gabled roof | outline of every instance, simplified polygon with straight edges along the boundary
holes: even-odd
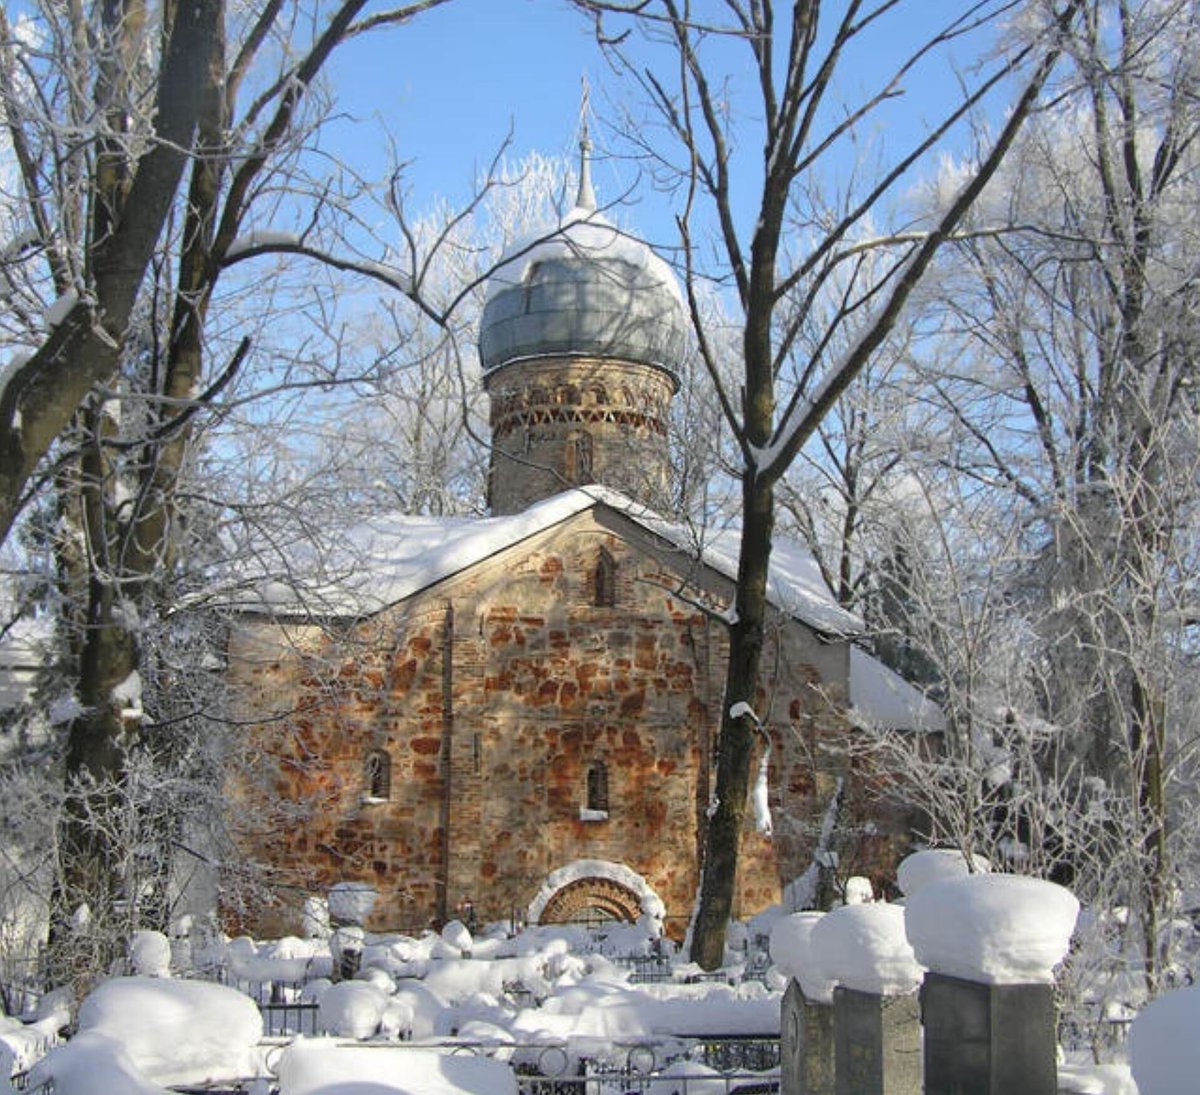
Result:
[[[594,507],[605,507],[618,512],[681,553],[729,579],[737,579],[740,533],[737,527],[698,530],[665,519],[614,490],[597,485],[570,490],[533,505],[519,514],[484,518],[435,518],[388,514],[370,519],[346,531],[336,544],[321,551],[305,550],[306,559],[293,560],[289,582],[270,581],[260,585],[257,599],[242,608],[289,615],[299,610],[315,616],[368,616],[397,603],[504,550]],[[772,549],[768,595],[773,606],[825,635],[848,637],[862,632],[862,620],[840,606],[830,593],[812,556],[796,541],[776,537]]]
[[[693,560],[732,581],[737,577],[741,530],[735,526],[699,530],[668,520],[610,488],[596,485],[563,492],[514,515],[485,518],[441,518],[384,514],[349,529],[334,546],[320,551],[308,548],[306,559],[294,559],[291,580],[261,583],[258,598],[242,604],[243,610],[282,616],[366,617],[377,613],[589,509],[606,506],[681,553],[681,561]],[[772,545],[768,594],[772,606],[830,638],[852,640],[864,632],[862,619],[842,608],[831,594],[811,554],[795,540],[777,536]],[[861,722],[888,728],[938,732],[945,728],[941,711],[919,690],[851,642],[849,670],[850,704]]]

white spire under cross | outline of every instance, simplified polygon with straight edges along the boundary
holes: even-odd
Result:
[[[585,74],[581,77],[580,138],[580,161],[579,184],[576,207],[593,212],[597,207],[596,199],[591,180],[590,155],[593,147],[590,139],[588,119],[590,111],[590,88]]]

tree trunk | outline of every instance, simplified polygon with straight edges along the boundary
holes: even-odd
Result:
[[[774,519],[773,498],[771,488],[758,485],[751,470],[743,478],[744,509],[735,620],[730,630],[729,658],[719,732],[715,802],[707,829],[701,880],[701,900],[693,930],[691,958],[707,970],[715,969],[723,963],[726,926],[731,914],[736,888],[740,843],[751,776],[751,761],[755,736],[754,718],[747,714],[732,718],[729,711],[741,700],[754,707],[766,626],[767,580]]]
[[[139,655],[136,639],[128,627],[118,624],[121,589],[110,567],[110,537],[105,488],[111,473],[99,443],[104,411],[94,407],[82,416],[83,443],[75,494],[79,522],[87,539],[86,609],[79,638],[77,698],[83,710],[70,724],[65,762],[66,803],[59,834],[59,868],[51,901],[50,970],[56,982],[69,981],[81,992],[120,955],[125,928],[116,914],[122,899],[124,850],[117,821],[127,756],[141,721],[124,713],[129,701],[115,692],[138,667]],[[86,907],[86,919],[76,919]]]

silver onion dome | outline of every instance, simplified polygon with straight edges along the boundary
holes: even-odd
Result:
[[[598,212],[590,178],[589,143],[584,136],[577,204],[557,225],[534,234],[508,249],[490,281],[480,329],[479,348],[484,370],[493,370],[513,361],[537,357],[586,356],[618,359],[660,366],[674,373],[682,361],[687,339],[686,313],[675,274],[645,243],[621,231]]]

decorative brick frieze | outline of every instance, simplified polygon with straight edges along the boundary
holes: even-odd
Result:
[[[669,470],[667,428],[670,401],[677,385],[673,376],[663,368],[629,361],[591,357],[564,357],[519,360],[485,374],[484,384],[490,398],[491,462],[489,477],[489,504],[493,514],[515,513],[570,486],[601,481],[637,500],[654,506],[666,497]]]

